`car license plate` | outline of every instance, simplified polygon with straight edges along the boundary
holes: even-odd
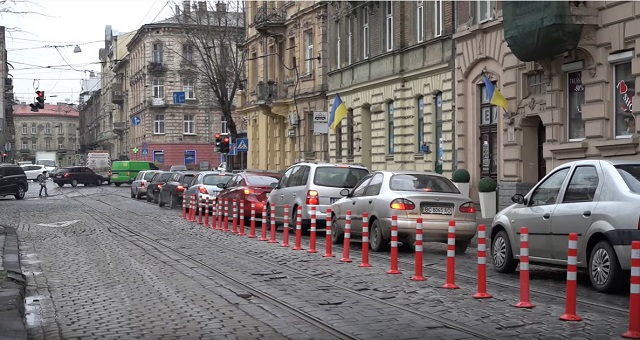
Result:
[[[333,204],[338,200],[340,199],[338,198],[332,198],[334,197],[330,198],[330,203]]]
[[[423,206],[421,210],[422,214],[429,214],[448,215],[452,215],[453,212],[453,208],[449,207],[429,206]]]
[[[57,175],[54,177],[59,178],[63,177],[61,176],[63,175]]]
[[[265,197],[268,198],[269,198],[270,194],[268,191],[266,194],[265,192]]]

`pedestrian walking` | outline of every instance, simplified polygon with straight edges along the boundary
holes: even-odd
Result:
[[[40,185],[40,189],[39,196],[42,197],[42,192],[44,188],[45,196],[49,196],[47,190],[47,186],[46,188],[47,181],[46,183],[48,176],[47,171],[43,171],[39,181]]]

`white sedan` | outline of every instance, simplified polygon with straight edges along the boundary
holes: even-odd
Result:
[[[28,164],[26,165],[21,165],[27,177],[27,180],[39,181],[42,175],[42,174],[44,170],[45,172],[46,168],[45,166],[40,164],[36,165],[32,164]]]

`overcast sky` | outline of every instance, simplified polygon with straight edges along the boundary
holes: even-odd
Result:
[[[41,90],[45,91],[48,103],[71,101],[76,102],[81,89],[81,79],[89,77],[89,71],[100,72],[98,52],[104,46],[105,26],[110,24],[114,30],[123,33],[135,30],[144,24],[170,17],[175,3],[183,3],[180,0],[16,0],[15,10],[19,12],[34,12],[20,15],[5,14],[0,17],[0,24],[6,27],[6,46],[8,53],[8,60],[15,69],[9,71],[14,80],[14,92],[17,99],[28,103],[32,102],[35,95],[34,83]],[[81,53],[73,53],[76,43],[82,49]],[[43,47],[48,45],[61,47]]]

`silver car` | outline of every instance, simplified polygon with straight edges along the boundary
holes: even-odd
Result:
[[[200,172],[194,177],[187,190],[185,190],[187,202],[189,202],[191,195],[195,195],[196,200],[210,198],[215,199],[217,195],[222,189],[217,185],[221,183],[226,183],[235,175],[231,173],[215,171],[203,171],[205,172]]]
[[[131,184],[131,198],[135,198],[139,199],[147,195],[147,187],[149,183],[155,174],[159,170],[149,170],[145,171],[140,171],[134,180]]]
[[[274,189],[269,195],[267,202],[267,213],[270,221],[270,207],[275,204],[276,218],[276,223],[284,223],[284,208],[287,204],[290,209],[290,222],[294,227],[296,214],[294,213],[298,207],[302,207],[302,227],[304,231],[308,230],[310,225],[311,207],[315,206],[318,227],[323,227],[326,219],[326,209],[333,203],[341,198],[340,192],[343,188],[351,189],[363,178],[369,174],[366,167],[356,165],[309,162],[301,162],[293,165],[286,170],[279,182],[272,185]]]
[[[615,291],[625,285],[624,272],[630,270],[631,241],[640,239],[640,161],[582,160],[564,164],[557,167],[547,175],[526,195],[517,194],[512,197],[514,204],[498,213],[494,218],[491,230],[493,265],[498,272],[506,273],[515,271],[520,250],[520,227],[529,227],[529,254],[531,262],[567,266],[568,233],[578,233],[578,267],[587,268],[592,285],[597,291],[608,292]]]
[[[352,237],[362,235],[362,214],[366,212],[369,216],[370,244],[373,251],[382,251],[388,248],[391,237],[391,224],[392,216],[397,216],[398,240],[407,246],[413,246],[415,241],[416,221],[418,217],[423,217],[423,240],[427,242],[447,242],[449,221],[454,220],[456,224],[456,253],[464,253],[476,232],[476,223],[475,206],[469,197],[464,196],[450,180],[443,176],[435,173],[411,171],[376,171],[367,176],[352,190],[344,190],[340,193],[346,196],[331,205],[334,230],[332,235],[334,244],[340,242],[343,238],[346,212],[351,211],[351,229]]]

